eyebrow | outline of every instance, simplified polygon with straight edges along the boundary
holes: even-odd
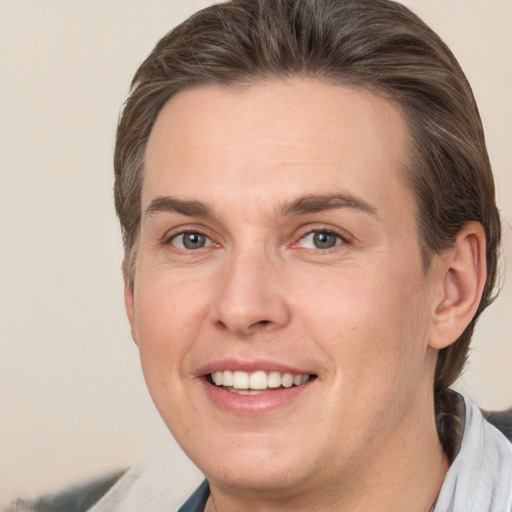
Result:
[[[345,193],[334,193],[336,194],[318,195],[313,194],[302,196],[291,202],[284,204],[281,210],[283,215],[301,215],[315,213],[323,211],[344,208],[354,209],[373,216],[378,217],[376,208],[362,199],[351,194]]]
[[[286,202],[278,209],[278,213],[283,216],[289,216],[302,215],[343,208],[347,208],[357,210],[378,217],[377,210],[367,202],[351,194],[345,193],[338,193],[334,194],[310,194],[302,196],[290,202]],[[208,205],[200,201],[179,199],[171,196],[161,196],[152,200],[145,212],[146,215],[150,216],[156,213],[163,212],[180,214],[185,216],[209,218],[214,217],[212,210]]]
[[[172,213],[176,213],[187,216],[192,216],[209,218],[213,216],[210,208],[205,203],[194,200],[184,200],[168,196],[161,196],[152,200],[145,212],[145,214],[150,216],[156,213],[163,212]]]

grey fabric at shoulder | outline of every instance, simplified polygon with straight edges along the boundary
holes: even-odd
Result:
[[[176,512],[204,479],[200,471],[173,445],[169,445],[160,449],[151,456],[146,457],[127,471],[97,503],[90,508],[88,512]]]
[[[5,512],[86,512],[108,492],[122,476],[125,472],[125,470],[113,473],[101,478],[96,479],[83,485],[73,487],[57,494],[53,494],[47,495],[33,501],[18,500],[11,505]]]
[[[35,506],[38,511],[45,512],[85,512],[91,507],[119,480],[126,470],[122,470],[84,485],[69,490],[55,496],[49,496],[41,498],[35,502]]]
[[[493,425],[504,434],[507,439],[512,442],[512,408],[502,411],[492,411],[485,414],[484,415],[489,423]]]

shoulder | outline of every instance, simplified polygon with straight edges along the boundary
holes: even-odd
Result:
[[[482,411],[484,416],[488,422],[498,429],[501,433],[502,432],[507,439],[512,442],[512,408],[502,411]]]
[[[58,494],[31,501],[19,500],[4,512],[160,512],[164,510],[178,510],[192,493],[205,478],[199,471],[174,445],[161,448],[157,453],[144,458],[126,471],[120,471],[116,473]]]
[[[493,512],[499,512],[512,510],[512,444],[498,429],[485,419],[481,410],[465,396],[462,419],[462,437],[459,449],[445,477],[435,510],[446,512],[473,510]],[[505,424],[500,423],[500,428]]]
[[[11,505],[5,512],[86,512],[106,494],[116,483],[123,475],[126,471],[122,470],[94,480],[82,485],[76,486],[62,492],[45,496],[33,501],[22,500],[18,500]]]

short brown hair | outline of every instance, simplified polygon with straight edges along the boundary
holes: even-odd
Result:
[[[463,224],[469,221],[481,222],[486,232],[487,281],[477,313],[458,340],[440,352],[435,373],[435,390],[445,389],[454,382],[463,369],[476,319],[492,300],[497,271],[497,259],[501,228],[495,200],[494,182],[486,149],[482,124],[469,83],[452,53],[437,35],[415,15],[399,3],[389,0],[234,0],[209,7],[197,13],[163,37],[137,71],[118,126],[115,154],[115,201],[122,228],[125,251],[123,270],[127,285],[133,287],[141,216],[141,193],[146,144],[157,116],[164,105],[178,90],[200,84],[230,84],[296,76],[310,77],[369,90],[393,100],[401,106],[412,135],[411,163],[406,175],[418,205],[418,233],[426,270],[432,255],[450,247]]]

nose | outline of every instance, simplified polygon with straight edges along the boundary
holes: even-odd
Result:
[[[261,331],[269,331],[278,329],[286,325],[290,320],[290,311],[282,285],[282,270],[272,257],[262,251],[253,251],[234,255],[226,265],[219,291],[212,309],[212,321],[219,328],[227,330],[241,337],[246,337]]]

